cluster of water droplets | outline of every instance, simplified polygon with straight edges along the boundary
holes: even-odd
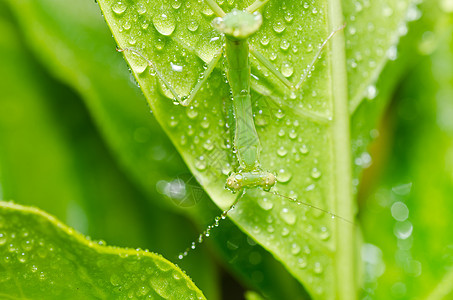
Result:
[[[93,290],[84,288],[96,282],[98,292],[109,294],[113,293],[117,297],[134,298],[138,297],[154,299],[158,296],[166,298],[174,294],[185,295],[191,299],[203,299],[202,294],[193,284],[183,272],[161,257],[144,250],[100,248],[105,246],[105,241],[92,241],[88,238],[84,241],[83,237],[75,237],[77,233],[61,224],[55,224],[54,218],[50,220],[43,216],[25,211],[2,208],[4,213],[0,217],[0,258],[6,269],[0,270],[0,285],[6,289],[9,285],[12,290],[1,290],[11,296],[26,297],[35,297],[40,294],[49,297],[66,298],[68,291],[78,290],[78,295],[88,297],[97,297]],[[17,289],[17,282],[20,278],[21,295]],[[16,270],[13,272],[6,272],[6,270]],[[94,278],[93,272],[97,274]]]
[[[259,46],[258,48],[280,73],[294,85],[298,83],[304,73],[311,77],[312,70],[306,70],[313,57],[315,50],[317,50],[322,42],[318,35],[327,37],[329,33],[321,31],[325,29],[325,24],[323,18],[324,7],[318,2],[314,1],[304,1],[302,11],[299,6],[295,7],[293,3],[289,3],[283,2],[278,4],[278,9],[274,9],[274,4],[270,3],[265,8],[263,14],[264,18],[263,29],[256,34],[251,40],[253,45]],[[293,109],[295,104],[305,109],[310,109],[317,106],[324,110],[326,106],[326,98],[319,97],[311,99],[300,95],[301,91],[295,92],[285,86],[276,78],[272,77],[273,86],[270,88],[274,92],[279,89],[280,96]],[[256,62],[253,62],[259,72],[256,75],[258,80],[271,76],[271,72]],[[298,100],[296,103],[292,104],[296,99]],[[307,86],[308,90],[313,89]]]
[[[351,83],[361,82],[366,83],[374,80],[379,69],[387,59],[394,60],[398,58],[397,44],[400,37],[407,34],[407,23],[416,20],[422,15],[415,2],[408,5],[406,2],[384,1],[377,2],[368,0],[355,0],[345,11],[347,17],[346,22],[346,40],[348,75]],[[369,91],[375,86],[369,85],[365,91],[365,97],[369,99],[374,99],[377,93]],[[375,13],[381,11],[380,15]]]
[[[293,257],[285,259],[292,264],[292,266],[304,274],[303,277],[315,286],[314,293],[321,294],[326,292],[322,285],[323,278],[329,270],[329,263],[318,253],[326,250],[318,250],[319,244],[310,242],[312,238],[322,241],[329,241],[331,236],[329,226],[311,224],[305,228],[305,233],[302,238],[300,235],[301,226],[308,222],[307,216],[296,211],[293,206],[298,204],[287,202],[281,205],[281,199],[277,196],[263,192],[260,197],[256,197],[259,207],[268,214],[264,219],[255,217],[262,214],[256,211],[254,219],[261,224],[252,225],[251,231],[257,237],[263,236],[262,240],[266,246],[283,256],[288,255]]]

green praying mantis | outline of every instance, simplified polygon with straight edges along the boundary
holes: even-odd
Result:
[[[154,71],[158,78],[173,96],[175,103],[189,107],[223,56],[226,58],[227,68],[227,77],[233,100],[234,122],[234,148],[239,165],[238,169],[230,174],[226,181],[226,188],[235,193],[239,192],[233,204],[219,216],[215,219],[215,223],[207,228],[189,248],[178,256],[180,260],[188,255],[190,249],[194,249],[209,235],[212,228],[217,227],[221,219],[225,219],[228,214],[245,194],[246,189],[259,188],[269,192],[277,182],[276,176],[262,167],[260,161],[260,155],[261,147],[259,137],[255,127],[255,122],[252,111],[251,86],[251,68],[250,57],[252,56],[265,68],[271,73],[292,93],[300,89],[306,80],[328,42],[339,31],[343,29],[344,25],[333,31],[329,35],[320,45],[314,57],[295,84],[291,83],[266,57],[249,44],[248,39],[261,28],[263,20],[259,11],[269,0],[257,0],[244,10],[234,9],[227,13],[213,0],[203,0],[216,15],[212,25],[224,38],[224,43],[208,64],[200,78],[187,97],[181,97],[170,83],[155,66],[153,62],[136,50],[131,48],[117,49],[121,52],[129,51],[145,60]],[[271,193],[324,212],[334,217],[342,218],[331,212],[274,192]]]

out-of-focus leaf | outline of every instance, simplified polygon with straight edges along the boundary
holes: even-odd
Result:
[[[149,112],[147,105],[129,74],[119,54],[114,51],[115,47],[100,15],[96,3],[89,1],[78,1],[69,3],[56,0],[45,0],[41,1],[8,1],[20,24],[29,43],[45,64],[57,77],[82,95],[94,121],[100,130],[106,142],[120,161],[149,194],[154,201],[169,208],[175,207],[167,201],[160,201],[155,186],[158,179],[173,179],[185,169],[174,149]]]
[[[3,196],[23,204],[35,205],[47,210],[86,234],[102,237],[110,242],[147,245],[146,241],[145,220],[134,200],[125,203],[124,198],[138,198],[142,197],[118,170],[103,146],[94,130],[93,126],[78,98],[69,89],[52,79],[31,56],[20,39],[20,34],[14,27],[14,23],[5,15],[1,20],[0,35],[0,59],[2,67],[0,71],[2,96],[0,100],[0,162],[2,173]],[[111,208],[103,210],[103,205],[107,205]],[[110,189],[115,185],[115,190]]]
[[[434,1],[422,11],[423,17],[432,18],[430,26],[425,26],[424,39],[413,47],[425,54],[437,49],[431,56],[424,59],[411,71],[403,82],[385,122],[380,130],[382,135],[375,150],[391,147],[388,160],[382,162],[385,167],[376,191],[372,194],[364,206],[362,220],[367,243],[364,249],[366,268],[365,292],[369,297],[401,299],[448,299],[452,297],[453,236],[451,232],[453,213],[451,198],[453,191],[453,125],[451,117],[453,109],[453,75],[451,67],[453,63],[453,14],[440,11],[443,7],[441,2]]]
[[[139,250],[131,250],[105,246],[100,243],[89,240],[44,212],[37,209],[0,201],[0,296],[8,298],[41,298],[70,299],[93,298],[101,299],[145,297],[171,299],[205,299],[202,293],[184,272],[161,256],[156,254]]]

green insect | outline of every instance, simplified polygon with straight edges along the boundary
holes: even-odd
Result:
[[[202,242],[204,237],[209,236],[211,229],[217,226],[220,220],[225,218],[243,196],[248,188],[261,188],[268,192],[277,182],[276,176],[262,167],[260,163],[261,144],[255,126],[255,122],[252,111],[251,88],[251,69],[250,56],[255,57],[258,62],[278,79],[292,92],[298,91],[308,76],[328,41],[334,37],[335,33],[343,29],[343,26],[334,31],[322,42],[313,59],[303,73],[301,77],[294,86],[268,59],[249,44],[248,39],[259,30],[262,24],[262,15],[258,12],[269,0],[257,0],[244,10],[234,9],[226,14],[214,0],[204,0],[217,17],[213,20],[212,25],[218,32],[224,36],[224,44],[209,63],[198,82],[187,97],[181,97],[171,85],[154,66],[153,62],[137,51],[129,48],[119,49],[118,51],[130,51],[136,55],[142,57],[154,71],[158,77],[173,96],[175,101],[183,106],[189,106],[195,98],[223,56],[225,56],[227,64],[227,78],[232,93],[235,124],[234,141],[234,146],[239,165],[238,169],[227,178],[226,187],[233,192],[240,192],[231,206],[215,219],[215,223],[207,228],[191,246],[179,256],[180,260],[187,255],[189,250],[195,248],[197,244]],[[329,214],[333,217],[344,219],[330,212],[273,192],[271,193]]]

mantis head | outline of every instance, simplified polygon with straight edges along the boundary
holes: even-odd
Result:
[[[231,174],[228,178],[226,184],[226,188],[234,192],[238,191],[244,188],[261,187],[265,190],[270,190],[270,188],[276,184],[277,180],[274,174],[264,171],[259,170],[255,170],[250,172],[242,171],[237,172]]]
[[[221,33],[225,34],[228,37],[237,40],[244,40],[253,34],[259,29],[262,24],[262,18],[261,14],[257,12],[251,13],[244,11],[234,9],[223,17],[218,17],[213,20],[213,27]]]

